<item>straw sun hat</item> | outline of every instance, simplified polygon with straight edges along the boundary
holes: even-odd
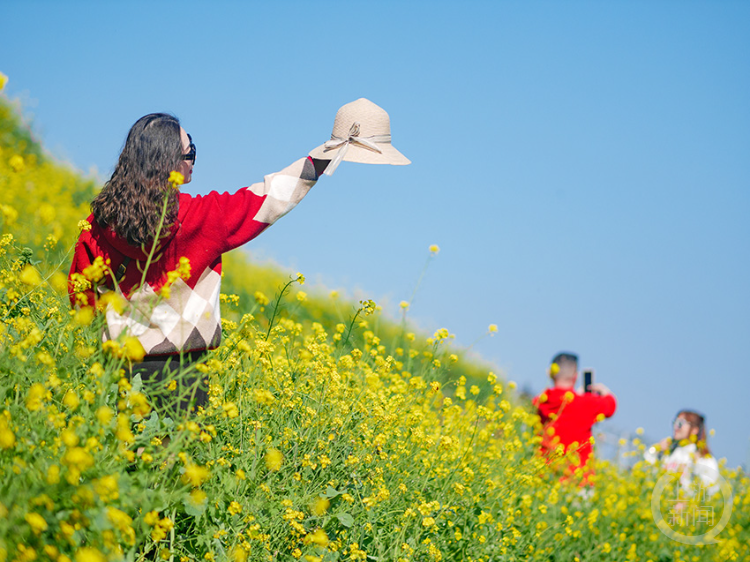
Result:
[[[406,165],[412,163],[391,144],[390,120],[387,112],[364,97],[340,107],[336,115],[331,140],[312,150],[309,155],[315,158],[332,160],[324,173],[331,176],[341,161],[376,164]]]

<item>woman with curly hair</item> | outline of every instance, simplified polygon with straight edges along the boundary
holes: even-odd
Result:
[[[190,183],[196,159],[196,146],[175,116],[155,112],[139,119],[131,128],[112,176],[92,203],[92,215],[87,219],[76,246],[70,273],[70,298],[73,306],[90,306],[103,310],[106,318],[103,340],[117,340],[122,335],[137,338],[146,355],[132,369],[139,373],[157,398],[178,370],[196,362],[221,342],[221,327],[219,301],[223,254],[250,241],[299,203],[325,169],[330,160],[302,158],[280,172],[265,176],[263,181],[231,193],[212,192],[204,196],[192,196],[179,191],[179,183]],[[181,380],[176,409],[182,412],[207,403],[206,384],[195,375]]]

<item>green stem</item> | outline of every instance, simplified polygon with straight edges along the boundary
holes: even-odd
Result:
[[[176,509],[173,509],[171,514],[172,516],[172,527],[170,531],[170,555],[169,562],[174,562],[174,549],[175,537],[176,515]]]
[[[269,322],[268,330],[265,337],[265,341],[268,341],[278,311],[284,294],[291,285],[293,283],[297,280],[295,279],[286,283],[281,290],[274,306],[273,313]]]
[[[348,343],[355,322],[359,315],[362,311],[364,309],[360,308],[356,311],[356,312],[351,321],[347,333],[346,337],[341,344],[342,348]]]
[[[161,233],[163,227],[170,194],[167,190],[165,194],[163,206],[158,227],[154,236],[152,246],[144,268],[141,281],[140,286],[144,286],[148,270],[156,250]]]

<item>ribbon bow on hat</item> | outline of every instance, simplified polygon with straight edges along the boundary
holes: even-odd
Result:
[[[324,160],[333,157],[323,174],[331,176],[342,160],[362,163],[404,165],[411,162],[391,145],[390,120],[387,112],[369,100],[361,98],[343,106],[338,110],[330,140],[310,152],[311,157]]]
[[[325,175],[331,176],[344,158],[351,144],[359,145],[376,152],[382,155],[382,150],[374,143],[390,143],[391,139],[391,134],[375,135],[368,137],[360,137],[360,122],[354,122],[351,127],[347,138],[343,138],[332,135],[332,139],[323,144],[326,151],[340,147],[337,153],[324,172]]]

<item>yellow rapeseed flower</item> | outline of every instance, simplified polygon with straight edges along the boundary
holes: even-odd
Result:
[[[16,438],[14,432],[3,423],[0,422],[0,447],[4,449],[9,449],[15,446]]]
[[[72,411],[78,408],[79,404],[80,404],[80,400],[77,394],[71,389],[69,389],[64,396],[63,403],[66,407]]]
[[[238,545],[232,548],[231,555],[231,560],[234,562],[247,562],[247,552],[240,546]]]
[[[191,491],[189,497],[188,502],[194,507],[198,508],[202,507],[206,504],[208,500],[207,495],[204,491],[196,488]]]
[[[9,163],[11,167],[14,171],[18,173],[22,172],[25,168],[25,163],[23,157],[17,154],[10,157]]]
[[[440,250],[439,246],[435,244],[429,246],[429,252],[434,255],[436,255]]]
[[[46,480],[48,484],[53,485],[59,483],[60,479],[60,469],[58,465],[51,465],[47,470]]]
[[[159,515],[157,511],[149,511],[144,517],[144,522],[148,525],[153,527],[154,526],[159,522]]]
[[[192,270],[189,258],[184,256],[179,259],[177,271],[182,279],[189,279],[191,275]]]
[[[102,310],[107,310],[110,306],[118,314],[122,315],[127,304],[126,298],[114,291],[108,291],[99,297],[97,304],[97,307]]]
[[[9,79],[8,76],[1,72],[0,73],[0,91],[2,91],[7,83]]]
[[[365,316],[370,315],[374,313],[376,309],[376,304],[372,299],[360,300],[361,310]]]
[[[94,308],[89,306],[85,306],[78,309],[75,313],[73,319],[74,323],[80,326],[87,326],[91,324],[94,318]]]
[[[192,485],[193,487],[197,487],[203,484],[210,476],[210,471],[205,467],[190,463],[185,467],[182,479],[184,483]]]
[[[306,536],[306,541],[321,547],[327,547],[329,542],[329,538],[324,530],[319,528],[313,532]]]
[[[103,501],[109,501],[119,499],[119,494],[118,475],[114,474],[102,477],[94,481],[93,484],[94,490]]]
[[[142,361],[145,355],[145,349],[139,340],[136,337],[130,336],[125,338],[122,348],[123,356],[133,362],[138,362]]]
[[[239,416],[239,412],[237,407],[234,402],[226,402],[221,406],[225,416],[231,419],[235,418]]]
[[[283,454],[278,450],[274,448],[270,448],[265,456],[265,463],[268,470],[275,471],[279,471],[282,465],[283,461]]]
[[[62,431],[61,436],[63,442],[66,446],[71,447],[78,445],[79,439],[74,429],[68,428]]]
[[[310,507],[311,513],[317,516],[323,515],[327,511],[330,506],[330,501],[326,498],[322,497],[318,497],[313,503]]]
[[[174,189],[178,189],[182,185],[184,184],[184,176],[182,173],[175,171],[171,171],[169,176],[168,181]]]
[[[114,415],[113,410],[107,406],[102,406],[98,408],[95,415],[100,424],[104,425],[108,425],[111,421]]]
[[[129,403],[133,413],[136,417],[138,419],[145,417],[150,412],[151,408],[145,395],[139,392],[132,392],[129,397]]]
[[[19,276],[20,281],[25,284],[31,286],[36,286],[40,284],[42,280],[40,275],[36,268],[30,265],[26,265],[21,272]]]
[[[32,512],[31,513],[27,513],[24,517],[26,521],[32,529],[32,530],[36,535],[40,534],[48,528],[48,525],[45,519],[40,515],[36,513]]]
[[[34,383],[29,389],[26,399],[26,408],[31,411],[35,411],[41,408],[43,404],[43,399],[46,394],[46,388],[40,383]]]
[[[83,448],[79,447],[73,447],[68,449],[62,458],[62,463],[72,469],[82,471],[93,466],[94,460],[91,454]]]
[[[55,271],[52,275],[50,279],[50,283],[54,289],[60,293],[66,293],[68,288],[68,283],[67,276],[60,271]]]
[[[118,415],[117,422],[117,428],[115,432],[117,439],[125,443],[132,443],[135,441],[135,437],[132,432],[130,427],[130,423],[129,416],[122,413]]]
[[[132,519],[130,516],[121,510],[110,506],[106,508],[107,518],[113,525],[116,528],[122,532],[127,533],[131,529]]]
[[[78,549],[75,555],[75,562],[107,562],[106,557],[97,549],[93,547],[83,547]]]
[[[229,506],[228,509],[228,513],[231,515],[236,515],[242,512],[242,507],[239,503],[235,501],[231,501]]]

